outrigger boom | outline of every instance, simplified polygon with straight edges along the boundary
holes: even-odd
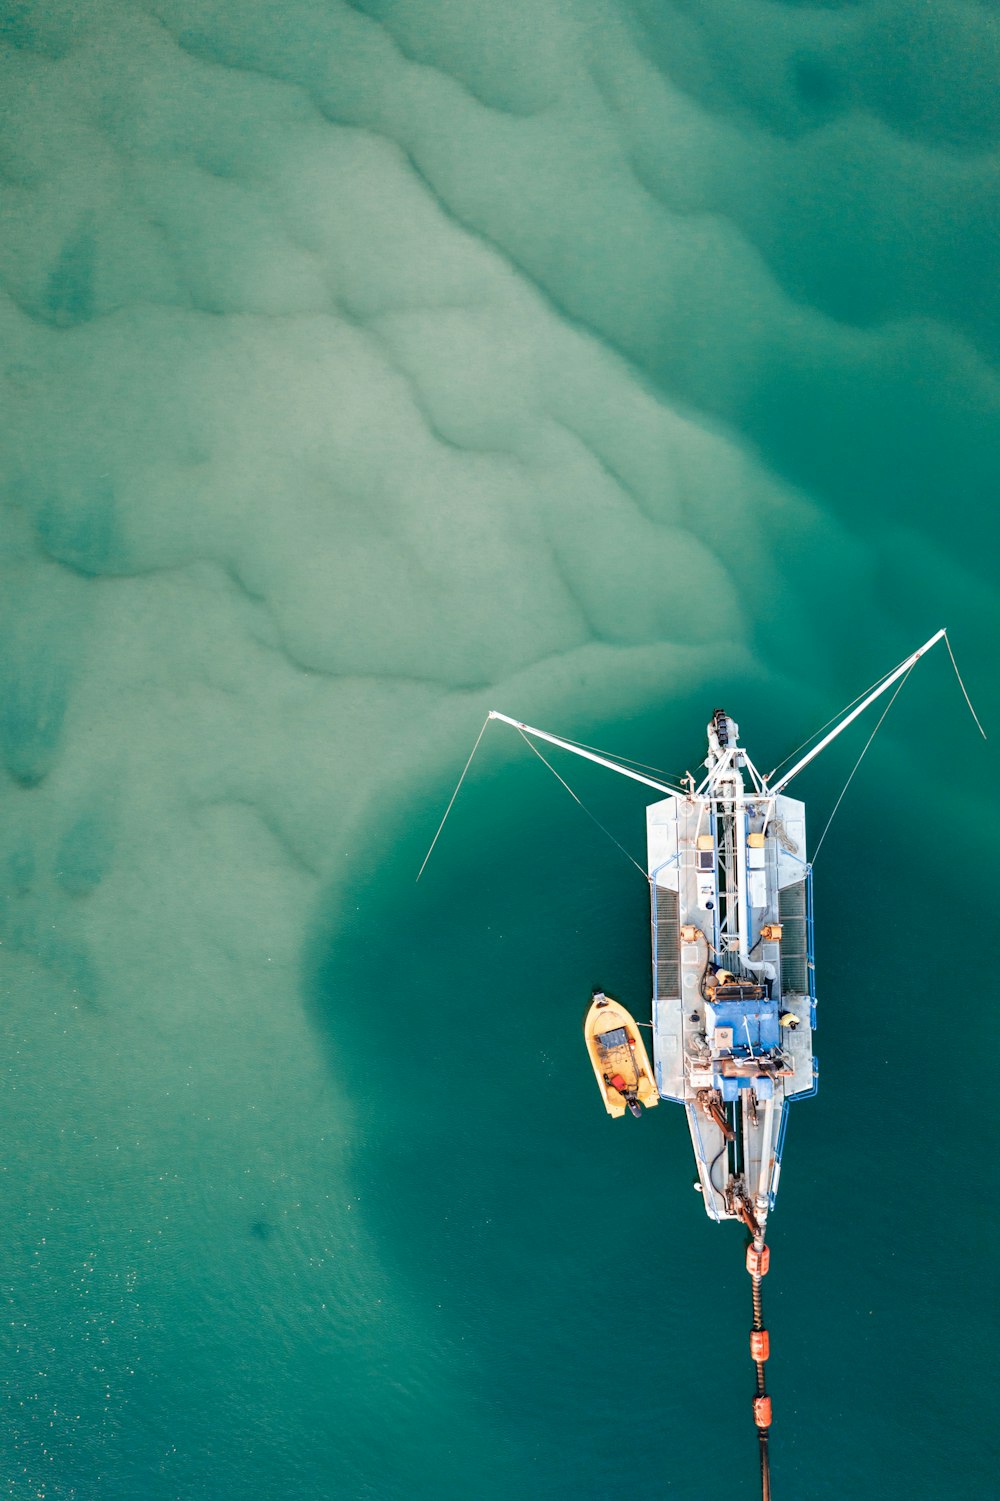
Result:
[[[672,796],[679,797],[683,794],[663,783],[637,772],[577,744],[522,722],[495,710],[490,710],[487,718],[504,722],[525,734],[557,746],[621,774],[643,784]]]
[[[890,687],[911,670],[918,660],[946,635],[946,628],[941,628],[927,642],[908,657],[895,669],[847,715],[805,756],[798,762],[776,783],[768,790],[773,794],[777,794],[836,737]]]
[[[942,628],[889,674],[827,734],[824,738],[773,785],[748,764],[745,751],[741,753],[745,764],[755,777],[759,792],[765,796],[775,796],[875,701],[903,676],[940,640],[946,637],[946,629]],[[662,782],[644,775],[578,744],[513,718],[497,710],[489,710],[488,718],[506,723],[522,733],[547,742],[673,797],[684,797],[684,793]],[[711,781],[708,777],[699,792]]]

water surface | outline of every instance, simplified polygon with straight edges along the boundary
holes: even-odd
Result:
[[[680,772],[699,758],[709,711],[724,702],[768,766],[944,623],[983,719],[996,727],[997,195],[996,17],[981,5],[543,4],[115,4],[9,6],[2,25],[4,519],[0,714],[6,1129],[4,1471],[10,1497],[297,1498],[597,1497],[611,1488],[684,1496],[756,1493],[741,1241],[703,1217],[679,1111],[610,1124],[599,1108],[578,1031],[591,986],[604,984],[641,1013],[649,985],[644,882],[511,733],[491,728],[423,881],[412,879],[489,706]],[[996,1025],[963,988],[995,926],[976,885],[994,838],[992,768],[939,647],[909,682],[850,790],[817,864],[821,1095],[794,1114],[771,1238],[775,1495],[901,1498],[992,1495],[994,1375],[986,1308],[997,1213],[968,1146],[990,1139],[980,1068]],[[642,792],[576,765],[560,768],[617,838],[642,859]],[[818,833],[868,732],[862,727],[801,781]],[[939,1044],[941,1015],[963,1036],[962,1068]],[[610,1439],[633,1434],[626,1475]]]

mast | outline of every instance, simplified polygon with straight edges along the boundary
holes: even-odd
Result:
[[[727,714],[718,710],[708,728],[709,755],[705,763],[709,771],[695,794],[721,807],[730,804],[732,824],[732,853],[735,859],[736,931],[733,935],[733,915],[727,893],[726,928],[730,937],[736,936],[739,958],[747,969],[768,973],[771,967],[765,962],[750,960],[747,895],[748,883],[746,829],[746,805],[750,800],[759,805],[768,802],[768,795],[752,791],[748,798],[743,772],[744,765],[751,771],[752,779],[759,784],[760,778],[739,742],[739,725]],[[725,723],[725,743],[720,739],[719,720]],[[730,873],[727,867],[727,888]]]

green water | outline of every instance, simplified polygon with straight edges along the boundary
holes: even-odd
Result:
[[[23,2],[0,7],[2,435],[0,978],[4,1017],[3,1480],[13,1500],[426,1501],[756,1495],[742,1236],[705,1219],[679,1110],[611,1123],[600,1108],[578,1029],[591,986],[606,985],[642,1015],[649,987],[645,883],[511,732],[491,727],[421,884],[412,880],[489,706],[680,773],[701,754],[706,716],[723,702],[766,767],[944,623],[986,728],[996,731],[998,395],[996,15],[987,5],[556,2],[140,5]],[[820,1095],[791,1116],[767,1285],[775,1501],[996,1495],[992,1059],[998,1036],[987,968],[997,934],[987,860],[997,835],[994,769],[939,646],[911,677],[845,799],[816,866]],[[641,861],[644,793],[580,763],[561,767],[590,808]],[[867,735],[861,725],[801,779],[815,840]]]

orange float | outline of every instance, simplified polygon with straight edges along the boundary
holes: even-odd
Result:
[[[753,1405],[754,1422],[758,1428],[768,1428],[772,1421],[772,1406],[770,1397],[765,1395],[754,1397]]]
[[[753,1276],[764,1276],[768,1273],[770,1255],[768,1246],[764,1245],[759,1250],[751,1244],[747,1249],[746,1260],[747,1271]]]
[[[766,1362],[769,1357],[769,1332],[765,1329],[750,1331],[750,1348],[751,1358],[756,1362]]]

